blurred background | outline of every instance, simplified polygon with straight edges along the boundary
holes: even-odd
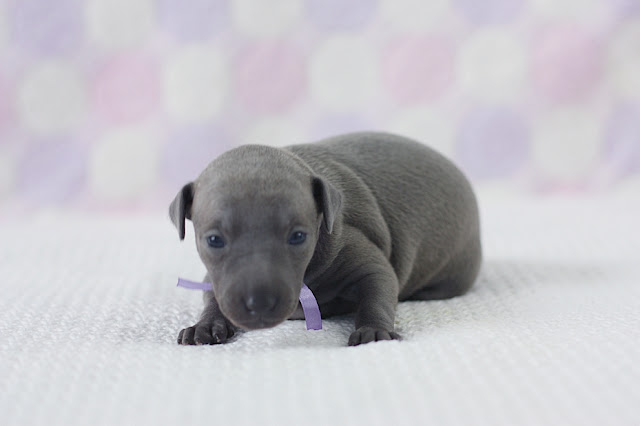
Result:
[[[177,191],[219,153],[246,142],[279,145],[311,141],[338,133],[361,130],[385,130],[414,137],[448,155],[469,175],[481,193],[518,194],[563,194],[640,193],[640,0],[631,0],[331,0],[55,0],[0,0],[0,204],[0,218],[44,207],[100,211],[164,210]]]

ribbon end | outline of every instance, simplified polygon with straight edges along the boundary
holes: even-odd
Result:
[[[212,291],[212,285],[211,283],[207,283],[195,282],[187,280],[180,278],[178,278],[177,287],[180,287],[192,290]]]
[[[305,316],[307,330],[322,330],[322,324],[321,315],[317,301],[311,290],[303,282],[299,299]]]

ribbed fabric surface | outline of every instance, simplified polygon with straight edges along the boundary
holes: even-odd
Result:
[[[180,244],[174,229],[165,217],[112,217],[45,213],[0,224],[0,422],[4,425],[156,425],[163,424],[208,425],[471,425],[569,425],[640,425],[640,199],[540,200],[488,201],[481,203],[486,264],[474,290],[462,297],[446,301],[401,303],[398,308],[396,327],[405,339],[350,348],[345,345],[353,326],[351,317],[325,320],[323,331],[306,331],[304,321],[289,321],[273,329],[238,334],[228,345],[183,348],[174,343],[179,329],[195,322],[201,307],[200,294],[175,287],[177,276],[199,280],[204,274],[193,245],[191,228],[186,241]]]

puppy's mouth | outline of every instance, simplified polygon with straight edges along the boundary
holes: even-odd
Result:
[[[230,318],[229,320],[235,325],[245,330],[254,330],[270,328],[274,327],[278,325],[286,320],[286,318],[282,319],[276,319],[260,317],[245,319],[238,321]]]
[[[277,326],[287,320],[295,311],[298,304],[296,303],[289,309],[285,309],[281,306],[276,306],[272,309],[268,311],[258,312],[249,312],[241,306],[237,306],[238,309],[224,309],[228,307],[220,306],[222,312],[228,320],[236,326],[245,330],[254,330],[270,328]]]

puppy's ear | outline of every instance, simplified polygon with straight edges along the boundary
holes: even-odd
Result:
[[[185,219],[191,219],[191,210],[193,199],[194,183],[190,182],[183,187],[178,193],[172,202],[169,208],[169,214],[172,221],[177,229],[181,241],[185,236]]]
[[[312,181],[313,189],[313,194],[319,209],[323,214],[323,222],[329,235],[332,231],[335,220],[340,210],[342,203],[342,195],[338,189],[337,189],[325,179],[318,177],[314,177]]]

